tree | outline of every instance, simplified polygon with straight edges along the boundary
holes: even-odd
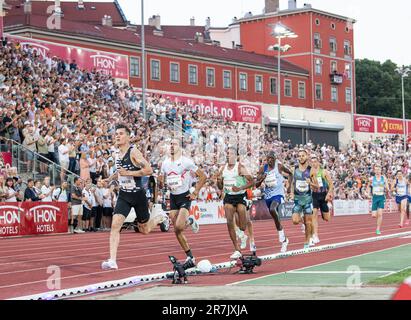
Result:
[[[359,114],[364,114],[387,117],[402,118],[402,104],[401,77],[396,71],[397,65],[389,59],[383,63],[366,59],[360,60],[356,59],[356,81],[357,103],[357,110]],[[404,82],[406,118],[409,119],[411,116],[411,79],[406,78]]]

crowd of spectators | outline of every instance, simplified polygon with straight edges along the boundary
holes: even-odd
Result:
[[[26,172],[37,172],[47,176],[51,161],[61,166],[60,186],[51,186],[48,177],[41,181],[25,181],[27,187],[23,193],[23,181],[16,172],[11,173],[9,168],[0,175],[0,201],[68,201],[77,204],[80,200],[88,216],[95,217],[97,209],[100,217],[105,202],[109,208],[116,194],[115,186],[104,186],[101,181],[115,172],[113,139],[116,125],[121,122],[129,125],[133,133],[133,141],[150,161],[156,173],[165,156],[168,144],[175,135],[181,136],[184,152],[193,159],[206,174],[208,178],[206,185],[200,192],[199,199],[206,201],[215,201],[222,195],[216,186],[216,172],[225,161],[226,151],[229,145],[238,145],[239,156],[254,176],[264,160],[264,155],[269,151],[275,151],[280,161],[289,166],[295,166],[299,148],[303,147],[321,157],[324,167],[330,171],[335,184],[335,199],[362,199],[367,197],[366,190],[374,162],[383,165],[383,173],[391,179],[397,170],[402,170],[407,176],[411,172],[410,150],[404,153],[400,137],[373,138],[365,142],[353,141],[351,145],[342,150],[326,145],[317,145],[311,142],[303,146],[279,141],[274,132],[269,132],[261,126],[242,123],[234,123],[217,116],[202,114],[193,106],[174,101],[163,95],[153,94],[146,97],[147,119],[142,116],[141,94],[123,82],[116,82],[110,76],[94,71],[80,70],[73,60],[71,64],[56,57],[38,55],[34,49],[4,40],[0,51],[0,138],[10,139],[24,146],[25,154]],[[75,186],[66,185],[67,175],[66,169],[80,177],[77,187],[82,189],[81,195],[73,196]],[[110,190],[109,200],[94,192],[100,188]],[[91,230],[101,223],[90,221],[83,228]],[[108,228],[110,222],[101,218],[102,229]],[[9,140],[2,139],[3,148],[10,148]]]

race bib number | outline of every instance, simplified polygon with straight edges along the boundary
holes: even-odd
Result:
[[[225,191],[231,192],[233,187],[236,185],[236,179],[232,179],[226,178],[228,179],[224,179],[224,188],[227,190]]]
[[[302,193],[308,192],[309,190],[309,186],[307,182],[305,181],[297,180],[296,183],[296,187],[297,191],[301,192]]]
[[[384,192],[384,187],[382,186],[375,186],[373,190],[373,193],[377,195],[382,195]]]
[[[397,194],[401,196],[407,195],[406,194],[406,187],[404,186],[398,186],[397,189]]]
[[[268,174],[265,180],[265,183],[266,187],[271,188],[272,188],[276,187],[278,183],[276,177],[274,173],[270,173],[272,174]]]
[[[317,177],[317,181],[320,188],[322,188],[324,186],[323,183],[322,177]]]
[[[131,177],[129,177],[119,176],[119,183],[120,187],[124,188],[125,189],[132,189],[136,187],[136,185],[134,179]]]
[[[171,190],[173,191],[179,188],[183,185],[182,177],[179,175],[171,175],[167,177],[167,184],[170,189]]]

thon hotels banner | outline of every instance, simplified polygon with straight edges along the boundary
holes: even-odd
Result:
[[[128,56],[117,54],[66,45],[40,40],[22,37],[11,35],[7,35],[8,39],[15,43],[18,42],[24,47],[30,47],[37,51],[43,58],[55,56],[64,60],[67,60],[70,64],[74,59],[79,69],[94,70],[98,71],[104,74],[113,76],[115,78],[125,80],[129,80],[128,61]]]
[[[0,202],[0,237],[16,236],[35,235],[45,234],[66,233],[68,232],[68,204],[65,202]]]

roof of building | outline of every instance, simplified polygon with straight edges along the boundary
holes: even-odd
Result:
[[[196,33],[202,33],[205,40],[210,40],[209,34],[204,26],[189,26],[167,25],[162,25],[160,31],[162,31],[164,37],[177,39],[184,40],[194,40],[196,37]],[[156,29],[154,26],[145,25],[145,34],[153,34]],[[130,27],[134,28],[137,33],[140,33],[141,25],[130,25]]]
[[[113,24],[113,26],[127,26],[127,21],[117,1],[109,2],[83,2],[84,6],[84,9],[79,9],[77,1],[73,2],[61,1],[60,6],[63,13],[63,20],[67,20],[100,25],[102,24],[102,18],[106,15],[111,16]],[[50,16],[50,13],[47,13],[47,7],[54,5],[54,1],[31,1],[32,9],[32,15],[43,16]],[[24,0],[6,0],[6,2],[10,7],[6,16],[24,16]]]
[[[27,17],[21,16],[9,16],[5,18],[5,32],[11,32],[15,34],[26,29],[30,29],[30,32],[38,31],[44,33],[48,33],[52,36],[63,35],[85,38],[90,42],[89,39],[93,39],[105,41],[109,44],[118,43],[140,47],[140,34],[133,31],[104,26],[94,26],[89,24],[69,21],[63,19],[61,23],[61,29],[57,30],[51,30],[47,28],[47,16],[31,15]],[[253,53],[240,50],[230,49],[193,41],[187,41],[176,39],[152,35],[147,35],[145,39],[147,49],[164,51],[178,54],[187,55],[208,59],[212,59],[226,62],[234,64],[241,64],[249,67],[266,68],[273,70],[277,70],[277,60],[270,56]],[[281,62],[281,69],[286,72],[304,75],[309,75],[308,71],[283,59]]]
[[[305,12],[311,12],[327,16],[345,21],[348,21],[354,23],[356,22],[356,20],[348,17],[335,14],[313,8],[309,6],[310,7],[306,7],[294,9],[290,9],[282,10],[278,12],[273,12],[262,14],[257,15],[253,15],[249,17],[246,17],[240,18],[232,24],[236,24],[244,22],[250,21],[267,18],[284,16],[289,15],[297,14]]]

